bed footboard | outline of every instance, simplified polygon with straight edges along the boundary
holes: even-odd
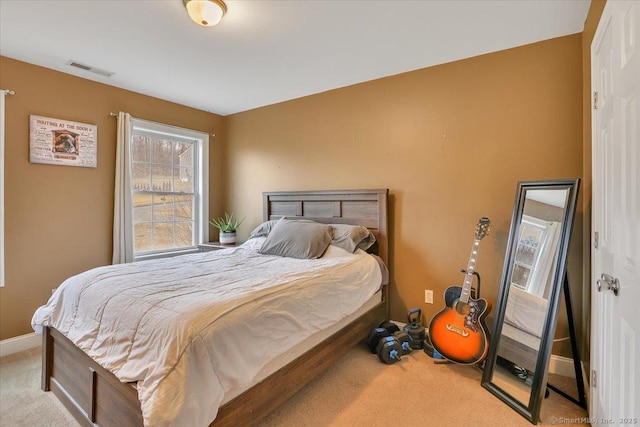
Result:
[[[137,392],[133,385],[119,381],[117,377],[99,365],[54,328],[45,327],[43,335],[43,354],[42,387],[43,391],[52,391],[78,421],[84,426],[143,426],[143,421]],[[212,426],[225,426],[250,425],[262,418],[289,398],[365,338],[371,328],[387,319],[386,303],[384,301],[329,338],[253,387],[222,406]]]
[[[46,391],[52,391],[71,413],[82,425],[91,426],[95,425],[106,426],[142,426],[143,422],[137,391],[131,384],[123,383],[109,371],[103,368],[78,348],[67,338],[55,329],[46,327],[43,333],[43,356],[42,389]]]

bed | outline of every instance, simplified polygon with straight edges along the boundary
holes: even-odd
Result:
[[[498,349],[498,356],[531,372],[535,372],[541,337],[547,311],[547,300],[538,296],[531,294],[512,285],[510,289],[508,301]]]
[[[281,404],[364,338],[370,329],[388,318],[389,286],[385,284],[356,311],[326,327],[323,327],[261,367],[251,384],[243,384],[230,390],[218,410],[213,425],[251,425]],[[55,394],[82,425],[123,426],[143,425],[142,409],[135,383],[121,381],[109,370],[104,368],[55,328],[47,326],[43,328],[43,355],[42,388]],[[376,236],[375,253],[388,266],[387,209],[387,190],[369,190],[290,192],[263,192],[263,220],[268,221],[283,218],[308,219],[319,223],[360,225],[370,230]],[[206,253],[197,256],[205,257]]]

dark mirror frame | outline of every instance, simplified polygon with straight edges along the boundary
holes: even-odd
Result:
[[[497,304],[488,354],[485,362],[481,385],[534,424],[539,420],[540,407],[546,390],[546,382],[547,372],[555,331],[560,297],[566,272],[567,256],[575,212],[580,179],[573,180],[523,181],[518,183],[500,288],[498,295]],[[524,209],[527,190],[568,190],[564,215],[556,253],[548,307],[542,332],[539,352],[537,357],[529,402],[526,406],[497,385],[492,380],[496,363],[497,352],[503,324],[512,275],[517,244],[517,238]]]

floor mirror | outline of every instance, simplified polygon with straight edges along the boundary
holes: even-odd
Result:
[[[518,183],[493,327],[493,331],[482,379],[483,386],[534,424],[538,422],[541,403],[547,388],[547,373],[557,320],[559,302],[565,280],[568,248],[575,212],[579,183],[579,178],[574,180],[528,181]]]

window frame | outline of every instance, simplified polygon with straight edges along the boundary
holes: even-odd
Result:
[[[5,164],[5,109],[6,95],[12,95],[12,91],[2,89],[0,92],[0,288],[5,286],[6,271],[5,270],[5,211],[4,206]]]
[[[546,229],[544,224],[539,220],[537,218],[524,216],[522,222],[519,232],[516,253],[514,260],[514,271],[517,265],[518,266],[529,271],[527,278],[526,283],[517,283],[512,281],[512,285],[517,287],[520,289],[528,292],[532,278],[532,275],[540,256],[540,252],[545,238]],[[532,256],[533,258],[530,263],[518,259],[518,252],[523,245],[532,249]],[[537,238],[534,242],[533,246],[524,241],[523,236],[527,230],[535,230],[537,233]]]
[[[518,248],[522,245],[522,236],[526,228],[536,230],[539,234],[534,251],[534,259],[530,264],[514,259],[514,269],[518,265],[529,270],[530,272],[527,279],[527,283],[523,286],[512,281],[511,285],[515,286],[528,293],[545,298],[547,287],[548,276],[553,263],[553,258],[551,255],[556,252],[558,240],[557,225],[557,221],[549,221],[523,214],[521,228],[519,231]]]
[[[131,118],[131,136],[128,142],[129,146],[128,160],[130,173],[132,173],[133,158],[132,151],[133,138],[138,133],[143,133],[178,139],[194,141],[194,176],[193,180],[194,190],[194,226],[193,233],[195,241],[190,246],[186,247],[139,252],[135,252],[135,225],[133,221],[133,196],[135,192],[131,176],[129,184],[130,188],[131,224],[131,243],[133,250],[133,261],[159,258],[198,252],[198,244],[209,242],[209,229],[208,225],[209,211],[209,137],[207,133],[179,127],[135,118]],[[149,194],[154,194],[150,189]]]

